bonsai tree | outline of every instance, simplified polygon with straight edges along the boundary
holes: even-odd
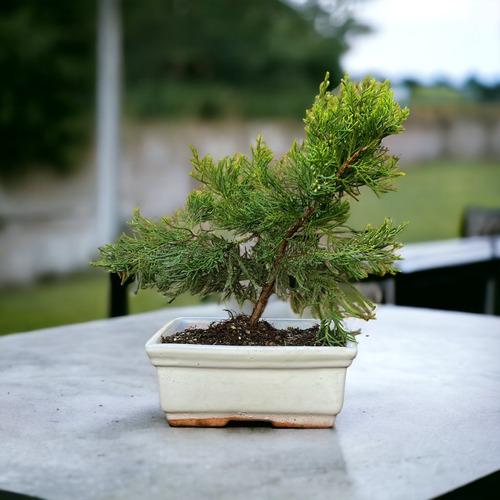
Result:
[[[345,330],[343,319],[348,316],[369,319],[374,318],[374,305],[351,284],[372,274],[395,273],[396,250],[402,246],[395,240],[402,227],[394,227],[387,218],[380,227],[368,226],[358,231],[348,226],[351,201],[358,199],[364,185],[378,195],[395,190],[393,180],[401,174],[397,169],[398,157],[388,155],[382,139],[403,130],[402,124],[410,112],[393,101],[389,82],[380,83],[368,78],[359,84],[343,78],[338,96],[330,93],[327,73],[313,106],[305,115],[305,139],[299,144],[296,140],[289,151],[277,161],[260,136],[248,156],[238,153],[215,162],[209,155],[201,157],[193,148],[192,175],[202,186],[188,195],[185,207],[156,221],[146,219],[136,208],[131,222],[132,236],[123,235],[114,243],[100,248],[102,260],[94,264],[119,274],[124,282],[132,277],[138,280],[138,288],[155,288],[171,300],[185,292],[201,296],[217,293],[224,299],[234,296],[240,304],[249,300],[254,306],[248,321],[252,327],[261,318],[272,295],[288,301],[295,312],[301,313],[307,308],[321,321],[316,342],[321,345],[344,345],[356,333]]]

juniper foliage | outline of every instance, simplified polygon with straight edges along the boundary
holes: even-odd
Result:
[[[193,149],[193,177],[202,184],[201,188],[190,193],[184,208],[157,221],[148,220],[135,210],[131,223],[133,236],[122,235],[115,243],[100,248],[102,260],[96,264],[121,275],[124,281],[135,275],[140,288],[154,288],[172,299],[185,292],[202,296],[217,293],[224,299],[234,296],[240,304],[248,300],[254,304],[251,320],[254,324],[261,317],[272,294],[289,301],[294,311],[301,313],[307,308],[321,321],[318,345],[344,345],[356,333],[347,331],[343,324],[344,317],[374,318],[374,305],[351,284],[372,274],[395,273],[396,250],[401,246],[396,239],[403,226],[393,227],[388,219],[379,227],[368,226],[359,232],[349,227],[350,202],[358,199],[361,187],[366,186],[378,195],[395,190],[393,180],[401,174],[397,169],[398,158],[387,154],[387,149],[381,142],[384,137],[401,132],[409,111],[401,108],[393,99],[389,82],[380,83],[370,78],[355,84],[345,75],[338,96],[328,91],[329,83],[327,74],[313,105],[305,116],[305,139],[299,144],[296,140],[288,153],[277,161],[260,135],[248,156],[238,153],[215,162],[210,155],[202,157]]]

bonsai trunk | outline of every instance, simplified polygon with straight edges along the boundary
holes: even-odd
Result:
[[[275,279],[273,279],[268,285],[264,287],[260,295],[258,300],[255,305],[250,319],[250,326],[254,327],[261,317],[267,305],[268,301],[274,290],[275,283]]]
[[[268,303],[270,297],[274,291],[276,279],[275,278],[276,270],[288,244],[288,242],[303,225],[305,221],[309,218],[314,211],[314,207],[309,206],[305,212],[303,217],[300,219],[285,233],[284,238],[279,247],[275,258],[268,283],[263,286],[261,293],[255,305],[251,315],[250,322],[251,327],[255,326],[261,317]]]
[[[288,244],[288,242],[303,225],[306,220],[314,213],[314,206],[310,205],[306,210],[302,218],[300,219],[285,233],[283,241],[278,249],[268,283],[264,285],[260,295],[254,307],[250,320],[250,326],[254,327],[260,318],[261,318],[270,297],[274,291],[275,285],[275,278],[276,270]],[[358,158],[363,153],[375,145],[380,143],[381,137],[376,137],[370,144],[360,148],[347,159],[335,176],[338,180],[342,175]]]

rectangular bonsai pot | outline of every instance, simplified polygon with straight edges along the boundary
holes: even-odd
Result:
[[[160,403],[170,426],[195,426],[218,427],[226,425],[230,421],[266,421],[277,427],[323,428],[332,426],[343,405],[346,370],[357,354],[357,345],[352,342],[345,347],[239,346],[176,344],[161,344],[161,338],[191,327],[203,327],[222,318],[190,318],[182,317],[173,320],[158,331],[146,344],[146,351],[157,372],[160,394]],[[318,321],[306,319],[267,319],[273,326],[285,329],[290,326],[304,328],[312,327]]]

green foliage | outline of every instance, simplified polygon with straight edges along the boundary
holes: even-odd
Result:
[[[291,2],[276,0],[182,0],[123,0],[125,75],[127,85],[126,104],[129,111],[141,117],[199,116],[209,119],[223,115],[300,117],[310,102],[306,97],[316,90],[317,83],[324,75],[324,67],[331,68],[333,81],[339,82],[342,76],[340,57],[348,48],[346,37],[362,29],[341,7],[347,0],[337,0],[336,11],[344,14],[337,16],[335,27],[328,19],[328,15],[317,0],[310,0],[299,7],[293,7]]]
[[[124,71],[124,102],[127,113],[135,118],[156,118],[185,116],[211,118],[227,115],[250,117],[270,116],[281,117],[297,117],[308,104],[303,99],[312,92],[325,67],[331,67],[336,81],[340,79],[340,56],[347,49],[346,36],[361,29],[348,14],[332,27],[326,21],[327,13],[319,7],[317,0],[309,0],[299,10],[279,0],[204,0],[122,0]],[[40,167],[63,173],[70,171],[88,145],[93,128],[96,53],[97,2],[89,0],[1,0],[0,5],[0,132],[2,139],[2,161],[0,165],[0,177],[9,178]],[[314,28],[322,25],[322,34]]]
[[[307,308],[322,322],[318,342],[327,345],[344,345],[352,336],[342,325],[343,317],[351,316],[367,319],[373,318],[373,306],[350,283],[373,274],[394,273],[395,250],[400,247],[395,238],[403,226],[394,228],[387,219],[380,228],[369,227],[358,232],[347,225],[350,212],[350,200],[357,198],[363,185],[379,195],[394,189],[391,181],[398,176],[396,157],[389,156],[381,142],[384,137],[401,132],[409,110],[403,110],[393,101],[389,83],[379,83],[370,78],[357,85],[344,77],[339,97],[329,93],[327,75],[313,106],[306,116],[306,139],[299,145],[296,141],[288,153],[276,162],[271,151],[259,136],[250,156],[239,154],[215,161],[208,155],[201,158],[193,148],[193,176],[203,186],[189,194],[185,207],[172,216],[153,221],[143,217],[137,208],[131,222],[133,236],[122,235],[116,243],[101,247],[102,262],[95,263],[119,274],[125,279],[135,275],[141,288],[155,288],[171,299],[185,292],[203,296],[219,292],[224,298],[234,296],[241,303],[249,299],[255,306],[251,318],[254,323],[261,317],[271,293],[289,301],[294,311],[301,313]]]
[[[65,172],[73,165],[91,131],[92,104],[95,85],[94,63],[95,39],[95,2],[80,0],[63,2],[55,0],[3,0],[0,4],[0,110],[0,135],[2,139],[2,160],[0,168],[0,177],[12,177],[33,166],[42,166]]]

